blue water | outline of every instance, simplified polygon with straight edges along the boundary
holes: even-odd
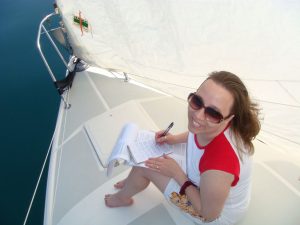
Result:
[[[1,181],[0,188],[1,198],[0,225],[14,225],[23,223],[31,198],[54,129],[58,109],[59,99],[49,75],[40,57],[36,47],[36,39],[39,22],[46,15],[53,11],[52,4],[54,0],[1,0],[0,13],[0,49],[1,53],[0,64],[0,82],[1,86],[0,91],[1,106],[0,115],[1,127],[0,168]],[[46,182],[47,174],[44,174],[42,181],[27,224],[43,224],[43,218]],[[55,64],[56,68],[55,71],[64,74],[64,67]],[[51,60],[58,58],[52,52],[48,56]]]

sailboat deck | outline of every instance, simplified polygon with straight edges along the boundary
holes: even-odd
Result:
[[[171,121],[175,121],[174,133],[185,131],[187,126],[185,101],[162,94],[116,78],[110,78],[94,73],[84,71],[77,74],[72,88],[67,97],[68,101],[72,106],[69,110],[65,110],[61,107],[59,118],[62,122],[61,126],[57,128],[58,135],[53,147],[49,172],[49,177],[54,177],[55,179],[48,181],[45,224],[128,224],[132,225],[143,224],[193,224],[192,222],[167,203],[160,192],[152,185],[134,198],[135,202],[132,207],[123,207],[115,209],[107,208],[104,204],[104,193],[112,193],[116,191],[113,187],[114,183],[126,177],[130,169],[122,165],[115,167],[112,177],[106,177],[106,160],[124,122],[135,122],[148,129],[162,129]],[[256,149],[253,177],[253,186],[252,199],[248,213],[240,225],[271,224],[277,225],[286,224],[297,224],[300,220],[298,212],[300,205],[300,166],[299,155],[288,155],[273,149],[262,142],[255,141]],[[103,139],[101,152],[95,150],[84,128],[85,124],[96,121]],[[115,125],[110,127],[110,122]]]

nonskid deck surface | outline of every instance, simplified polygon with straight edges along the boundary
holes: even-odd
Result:
[[[187,126],[185,101],[173,98],[151,90],[143,88],[120,79],[110,78],[85,71],[77,74],[72,88],[67,98],[72,106],[68,111],[61,110],[61,124],[56,143],[53,150],[49,175],[55,177],[53,183],[48,186],[48,195],[47,207],[49,211],[44,222],[53,221],[49,224],[182,224],[193,224],[165,201],[161,193],[153,186],[134,197],[135,202],[133,206],[114,209],[105,207],[103,198],[105,194],[115,192],[113,184],[127,175],[130,168],[122,165],[115,168],[112,177],[107,178],[105,167],[107,158],[122,126],[126,122],[135,122],[143,128],[155,130],[164,128],[172,121],[176,122],[172,133],[185,131]],[[300,217],[296,210],[300,208],[300,169],[299,154],[290,155],[280,152],[261,142],[255,141],[256,149],[253,177],[253,186],[252,199],[248,213],[245,218],[240,224],[246,225],[259,224],[296,224],[300,221]],[[100,150],[96,151],[85,129],[86,124],[92,124],[100,138]],[[49,198],[53,201],[50,205]]]

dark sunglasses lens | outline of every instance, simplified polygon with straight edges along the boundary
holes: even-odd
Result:
[[[191,107],[192,108],[196,110],[198,110],[202,108],[203,107],[203,103],[202,99],[195,95],[196,94],[191,94],[189,98],[189,102]]]
[[[215,123],[219,123],[223,118],[222,114],[217,111],[214,109],[210,107],[205,107],[205,116],[208,121]],[[189,106],[193,109],[196,110],[198,110],[204,107],[204,104],[202,98],[193,93],[191,93],[188,97]]]
[[[223,117],[219,112],[212,108],[211,107],[207,107],[205,110],[205,114],[208,121],[209,120],[211,122],[215,123],[219,123],[223,118]]]

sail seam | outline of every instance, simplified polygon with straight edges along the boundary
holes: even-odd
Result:
[[[300,145],[300,143],[292,140],[284,137],[271,132],[263,129],[260,130],[263,131],[267,133],[282,139],[293,143],[299,145]]]
[[[284,85],[279,81],[277,81],[279,85],[292,99],[298,103],[300,103],[288,90],[288,88],[287,90],[285,86],[284,88]]]
[[[291,191],[299,197],[300,197],[300,192],[292,185],[285,179],[274,170],[270,167],[269,166],[262,162],[256,162],[262,166],[276,178],[280,181]]]
[[[296,105],[294,105],[276,102],[271,101],[263,100],[257,98],[253,98],[253,100],[263,102],[272,104],[277,105],[286,106],[296,108],[300,108],[300,106]]]

